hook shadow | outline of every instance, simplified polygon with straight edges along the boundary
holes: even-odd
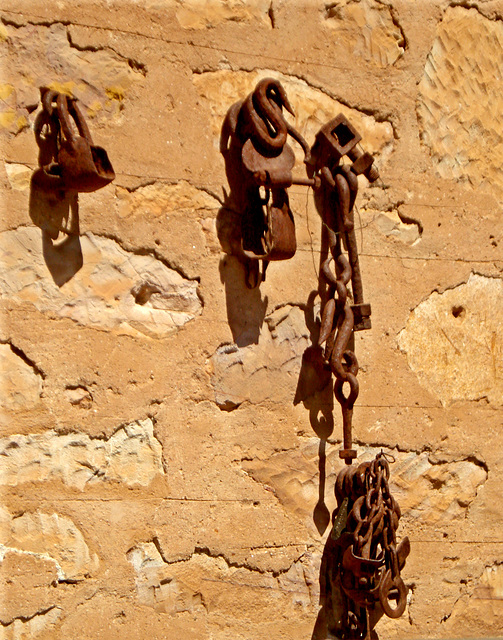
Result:
[[[30,186],[29,211],[30,217],[34,224],[42,230],[42,249],[45,262],[50,273],[56,285],[60,287],[73,278],[83,265],[83,258],[80,240],[78,197],[77,193],[53,192],[41,188],[37,184],[33,174]],[[63,238],[58,240],[61,233]]]

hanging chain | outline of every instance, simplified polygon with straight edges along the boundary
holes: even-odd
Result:
[[[389,464],[383,451],[372,461],[353,466],[352,462],[358,453],[352,447],[352,428],[353,408],[359,392],[357,358],[354,351],[354,332],[370,328],[370,305],[365,303],[355,234],[353,209],[358,189],[358,175],[363,172],[371,182],[379,177],[371,156],[360,151],[357,146],[360,136],[343,116],[339,116],[321,129],[311,152],[312,163],[319,182],[315,188],[323,225],[323,239],[328,247],[321,263],[320,294],[323,307],[318,345],[325,345],[324,358],[334,376],[334,394],[341,407],[343,419],[343,447],[338,453],[347,464],[338,474],[335,489],[339,509],[334,513],[331,541],[336,550],[329,568],[329,586],[332,603],[331,611],[332,629],[340,640],[376,640],[375,624],[384,613],[395,619],[405,611],[407,589],[400,575],[400,571],[410,550],[408,537],[397,546],[396,534],[401,512],[389,489]],[[339,164],[344,155],[353,161],[351,165]]]

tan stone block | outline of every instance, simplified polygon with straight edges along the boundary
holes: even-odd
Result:
[[[392,7],[374,0],[339,0],[326,4],[325,24],[334,30],[334,36],[337,40],[337,46],[350,52],[356,57],[360,57],[380,67],[385,67],[393,64],[403,55],[405,47],[405,40],[403,32],[395,20],[392,11]]]
[[[254,21],[260,22],[264,25],[271,25],[268,13],[271,5],[269,0],[179,0],[179,7],[176,12],[176,17],[180,25],[186,29],[197,29],[212,28],[226,22],[248,23]]]
[[[501,135],[500,116],[503,109],[503,58],[499,53],[503,45],[503,25],[500,20],[488,20],[475,8],[449,7],[437,28],[436,37],[425,65],[423,77],[419,85],[418,112],[422,140],[430,150],[436,171],[440,176],[469,183],[475,188],[483,187],[493,192],[501,202],[503,192],[503,180],[501,169],[503,162],[503,140]]]
[[[151,418],[121,427],[108,439],[91,438],[82,433],[59,434],[54,431],[29,435],[13,435],[0,440],[0,445],[4,461],[0,473],[0,485],[14,486],[29,482],[41,482],[52,479],[57,479],[68,485],[83,490],[88,483],[118,482],[130,485],[147,485],[159,474],[164,474],[161,445],[154,436]]]
[[[40,405],[43,386],[43,381],[41,375],[31,366],[12,350],[10,344],[0,344],[0,373],[1,377],[0,394],[0,409],[8,411],[25,411],[35,408]]]
[[[5,270],[0,280],[0,292],[19,302],[28,302],[40,311],[58,317],[69,318],[82,325],[129,335],[159,337],[172,333],[202,312],[202,304],[198,294],[197,282],[185,278],[152,255],[143,255],[125,251],[115,241],[90,234],[73,240],[67,254],[53,247],[44,249],[40,231],[33,227],[24,227],[1,234],[0,249]],[[50,272],[43,256],[48,250],[52,256]]]
[[[501,340],[503,328],[503,281],[498,277],[491,278],[471,273],[467,282],[447,290],[443,293],[434,292],[413,310],[405,328],[400,334],[398,341],[400,348],[407,353],[409,365],[424,385],[446,405],[458,400],[478,400],[485,397],[490,404],[503,405],[503,348]]]
[[[334,99],[325,92],[292,75],[286,75],[270,69],[262,69],[250,72],[224,70],[201,73],[193,76],[194,84],[210,113],[210,127],[213,135],[214,145],[218,146],[220,132],[227,109],[234,103],[245,98],[255,87],[258,81],[265,77],[273,77],[279,80],[286,91],[295,114],[292,123],[311,145],[314,141],[315,135],[321,126],[333,118],[339,113],[343,113],[361,135],[366,150],[381,157],[383,162],[393,149],[393,128],[389,122],[378,122],[374,117],[350,108]],[[304,158],[296,143],[291,142],[299,161]]]

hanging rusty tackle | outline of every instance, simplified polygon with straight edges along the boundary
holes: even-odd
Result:
[[[63,199],[66,193],[91,192],[107,185],[116,177],[107,154],[103,148],[94,145],[87,124],[76,99],[49,89],[43,86],[40,90],[41,94],[42,110],[37,117],[35,124],[35,136],[39,149],[39,168],[33,173],[32,184],[40,189],[57,195]]]
[[[339,509],[333,514],[333,527],[329,541],[332,549],[328,570],[329,629],[339,640],[376,640],[375,624],[384,613],[395,619],[405,611],[407,590],[400,574],[410,550],[408,537],[398,545],[395,538],[401,510],[389,490],[389,463],[382,451],[373,461],[351,466],[357,454],[352,447],[352,424],[353,408],[359,392],[358,363],[353,346],[354,332],[371,328],[371,308],[364,300],[354,224],[353,210],[358,190],[358,176],[363,173],[371,183],[379,177],[371,155],[362,151],[359,146],[361,136],[341,113],[321,128],[311,150],[302,137],[285,120],[282,109],[293,112],[283,87],[276,81],[266,77],[245,100],[231,105],[222,128],[221,147],[226,163],[226,172],[236,208],[242,215],[242,238],[239,257],[246,265],[255,264],[255,271],[249,267],[247,283],[249,287],[257,286],[263,278],[268,261],[291,258],[296,250],[294,219],[289,207],[287,188],[294,183],[312,186],[323,223],[323,234],[328,243],[329,254],[321,265],[320,297],[322,301],[322,315],[318,345],[325,345],[324,358],[335,378],[334,393],[343,411],[343,447],[339,454],[347,465],[338,474],[335,491]],[[293,180],[294,153],[287,143],[288,135],[297,140],[303,149],[309,178]],[[265,261],[262,276],[258,274],[257,260]],[[340,164],[344,157],[348,157],[352,164]],[[260,196],[260,187],[265,189],[265,199]]]
[[[241,215],[241,245],[238,256],[248,268],[247,285],[252,288],[258,285],[265,277],[265,270],[269,261],[290,259],[296,252],[295,224],[289,203],[287,189],[292,183],[292,169],[295,163],[295,154],[287,142],[288,134],[298,141],[307,156],[309,149],[303,137],[285,120],[283,109],[294,115],[284,88],[277,80],[266,78],[258,82],[254,91],[243,100],[229,107],[222,130],[220,148],[226,163],[226,171],[235,207]],[[258,260],[264,261],[262,275],[258,274]]]
[[[358,396],[358,361],[351,345],[354,331],[371,328],[369,304],[365,304],[355,235],[353,210],[358,188],[358,175],[364,173],[370,182],[379,178],[372,157],[358,148],[361,137],[344,116],[340,115],[320,129],[312,149],[310,160],[314,172],[322,180],[313,186],[318,196],[325,231],[327,235],[330,254],[320,265],[325,288],[319,291],[323,302],[319,345],[325,344],[324,356],[335,378],[334,394],[341,406],[343,418],[343,447],[339,454],[347,464],[338,475],[335,490],[339,509],[334,513],[331,540],[333,547],[332,561],[328,570],[329,597],[332,601],[331,622],[332,631],[345,640],[374,639],[378,637],[373,628],[383,613],[395,619],[405,611],[407,589],[400,575],[411,546],[407,537],[400,545],[396,545],[396,532],[401,513],[399,507],[389,490],[389,463],[382,452],[373,461],[350,467],[357,453],[352,447],[352,418],[354,404]],[[353,162],[349,165],[339,164],[345,155]]]

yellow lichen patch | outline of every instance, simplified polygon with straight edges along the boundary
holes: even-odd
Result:
[[[12,85],[8,84],[0,84],[0,100],[5,100],[10,97],[13,93],[14,92],[14,88]]]
[[[100,110],[101,111],[103,107],[101,103],[97,100],[96,100],[89,105],[87,109],[87,114],[89,118],[93,118],[97,116]]]
[[[10,108],[10,110],[0,113],[0,127],[7,129],[10,128],[16,119],[16,114],[14,110]]]
[[[124,100],[125,96],[125,91],[123,87],[119,86],[110,86],[105,89],[106,96],[111,100],[119,101],[120,102]]]
[[[49,89],[71,96],[73,96],[73,92],[77,84],[73,81],[69,81],[65,82],[54,81],[47,85]]]
[[[28,127],[28,121],[26,117],[27,116],[22,115],[18,117],[16,121],[16,125],[18,132],[27,127]]]
[[[0,42],[5,42],[9,38],[7,29],[4,24],[0,23]]]

